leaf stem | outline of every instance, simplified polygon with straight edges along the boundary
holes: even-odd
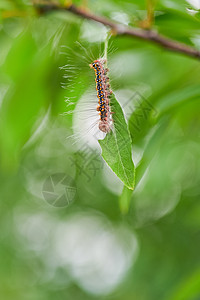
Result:
[[[108,46],[108,42],[111,36],[110,32],[110,30],[107,34],[105,41],[104,50],[104,56],[103,56],[105,60],[105,66],[107,69],[107,58]]]

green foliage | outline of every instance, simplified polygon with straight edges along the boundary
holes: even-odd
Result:
[[[92,142],[84,137],[88,135],[93,136],[90,130],[99,119],[93,116],[97,103],[94,74],[88,65],[102,54],[107,30],[104,26],[66,12],[54,11],[42,15],[31,5],[32,1],[0,1],[0,204],[0,298],[8,300],[46,299],[122,299],[153,300],[157,299],[172,300],[192,300],[200,298],[199,260],[200,194],[200,116],[200,65],[199,60],[169,51],[149,42],[125,36],[111,36],[108,49],[108,63],[111,86],[114,93],[111,99],[113,123],[113,130],[102,140]],[[186,1],[159,0],[155,2],[153,29],[162,34],[199,49],[199,9]],[[137,28],[147,16],[146,1],[93,0],[83,1],[77,0],[76,5],[86,6],[94,13]],[[78,135],[76,129],[76,115],[79,104],[83,111],[85,125],[91,120],[91,128],[79,128]],[[65,195],[62,208],[51,205],[44,196],[49,193],[51,197]],[[65,97],[70,100],[66,104]],[[83,47],[77,45],[77,40]]]
[[[123,214],[127,214],[130,206],[130,203],[132,194],[132,190],[128,188],[125,186],[124,186],[121,196],[120,195],[119,201],[120,209]]]
[[[113,171],[129,189],[133,190],[134,186],[135,176],[135,172],[134,165],[132,159],[131,140],[130,136],[124,116],[121,108],[113,93],[111,96],[111,105],[113,113],[112,117],[113,121],[113,127],[110,133],[106,136],[104,140],[100,140],[99,142],[101,146],[102,150],[102,156]]]

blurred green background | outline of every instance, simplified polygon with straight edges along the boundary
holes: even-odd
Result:
[[[132,196],[130,209],[127,215],[120,213],[119,200],[123,185],[103,161],[100,155],[100,149],[86,143],[68,138],[73,134],[74,119],[73,114],[66,114],[70,109],[75,114],[77,101],[83,98],[93,97],[95,109],[97,100],[89,90],[94,88],[94,74],[84,60],[90,57],[98,58],[104,45],[106,30],[103,26],[80,18],[67,12],[52,12],[42,15],[34,8],[29,0],[1,0],[0,5],[0,299],[10,300],[55,299],[82,299],[151,300],[160,299],[169,300],[200,300],[200,115],[200,61],[162,49],[150,43],[126,37],[111,37],[108,63],[112,87],[129,120],[129,126],[133,144],[133,159],[137,168],[136,179],[136,188]],[[163,35],[200,49],[200,8],[198,1],[161,0],[155,1],[153,28]],[[78,5],[85,5],[93,12],[135,27],[141,26],[147,15],[147,1],[91,0],[87,2],[74,1]],[[92,114],[86,105],[86,120]],[[56,195],[62,196],[54,202]],[[85,146],[87,155],[82,151]],[[77,40],[83,47],[77,46]],[[71,102],[66,103],[67,96]]]

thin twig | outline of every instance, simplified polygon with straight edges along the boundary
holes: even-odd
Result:
[[[137,29],[119,24],[112,21],[104,17],[96,15],[84,9],[76,7],[75,5],[60,6],[56,4],[52,3],[53,4],[45,4],[35,5],[41,14],[55,10],[63,11],[64,10],[68,11],[83,18],[95,21],[111,28],[113,34],[123,36],[129,36],[140,39],[153,42],[166,49],[172,51],[186,55],[192,57],[200,59],[200,52],[196,49],[179,42],[173,40],[159,34],[155,31],[151,30]]]

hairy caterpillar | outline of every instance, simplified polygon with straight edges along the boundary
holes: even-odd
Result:
[[[108,70],[105,66],[105,64],[106,60],[102,58],[97,60],[95,60],[91,65],[90,63],[90,67],[94,69],[96,78],[95,77],[96,84],[97,96],[99,100],[99,104],[97,107],[97,111],[99,111],[100,119],[99,124],[99,128],[102,132],[107,133],[111,130],[111,126],[112,122],[110,107],[110,100],[109,98],[112,92],[110,89],[109,79],[107,75]]]
[[[77,143],[87,143],[95,147],[98,147],[97,140],[102,139],[112,130],[112,115],[110,101],[110,95],[112,92],[110,89],[108,74],[108,70],[106,64],[105,54],[101,53],[101,50],[95,45],[93,51],[82,46],[80,43],[76,42],[74,47],[72,48],[63,45],[61,54],[65,56],[65,61],[67,57],[67,64],[59,68],[64,72],[65,82],[62,83],[62,87],[65,88],[65,101],[67,105],[67,111],[63,115],[72,115],[72,127],[74,134],[70,136],[74,138]],[[95,87],[93,83],[94,78],[89,66],[95,71]],[[98,97],[98,105],[96,108],[96,97]],[[94,58],[99,56],[100,53],[100,58],[96,59]],[[113,51],[112,47],[108,52]]]

